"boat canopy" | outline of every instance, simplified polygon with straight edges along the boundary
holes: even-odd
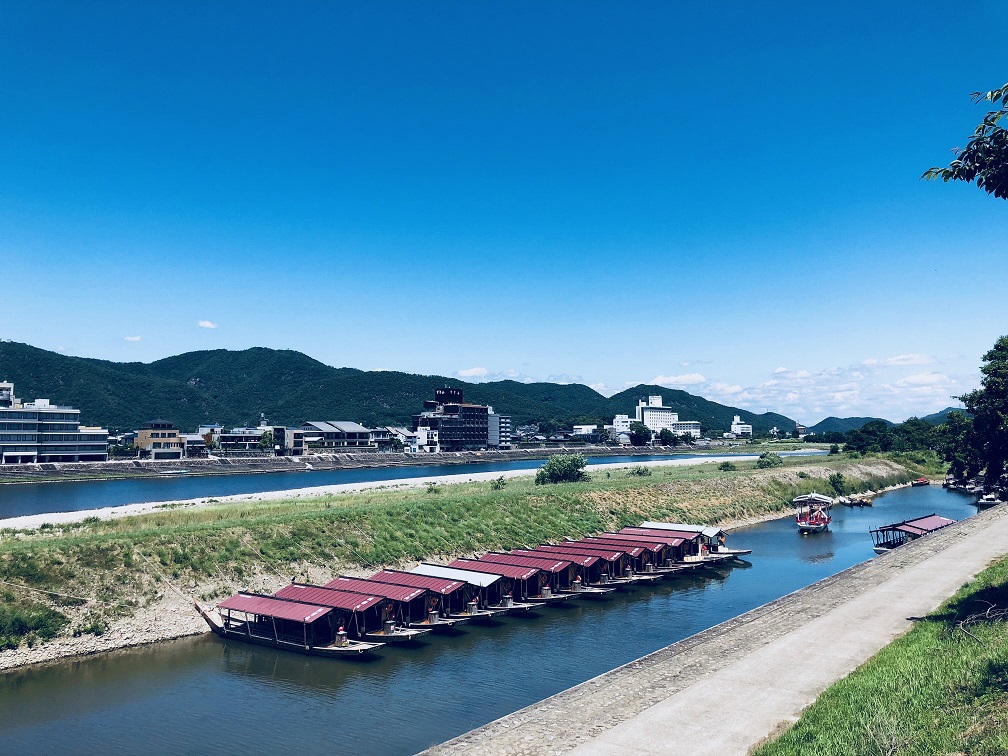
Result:
[[[716,538],[725,533],[723,529],[716,527],[701,526],[675,523],[670,523],[646,521],[641,523],[640,529],[663,530],[677,531],[687,533],[699,533],[708,538]]]
[[[379,603],[383,600],[377,596],[341,591],[312,585],[292,583],[279,591],[275,594],[277,598],[296,601],[354,611],[363,611]]]
[[[607,542],[617,544],[625,543],[629,545],[642,547],[650,551],[657,552],[667,547],[669,538],[658,539],[646,536],[635,536],[622,534],[608,533],[604,533],[594,538]],[[682,543],[681,538],[678,543]]]
[[[587,538],[580,542],[571,542],[571,545],[576,547],[580,545],[589,546],[596,546],[600,548],[611,548],[618,549],[621,553],[633,557],[637,557],[647,549],[644,546],[626,542],[611,541],[607,539]]]
[[[602,557],[593,555],[568,553],[563,555],[564,559],[575,565],[582,567],[589,567],[597,562]],[[511,553],[515,555],[549,559],[554,555],[544,551],[521,549],[514,549]]]
[[[395,601],[407,603],[417,598],[425,593],[425,589],[385,583],[380,583],[362,579],[346,577],[341,576],[326,584],[326,588],[370,595],[375,595]]]
[[[699,539],[703,537],[702,533],[698,532],[666,531],[629,527],[621,529],[618,535],[625,535],[650,540],[657,540],[672,546],[677,546],[687,541],[691,542]]]
[[[484,588],[489,587],[501,579],[501,575],[494,575],[487,573],[427,563],[423,563],[409,571],[414,574],[462,580],[469,584]]]
[[[923,535],[945,527],[954,523],[956,521],[934,514],[900,523],[880,527],[879,530],[897,530],[915,536]]]
[[[478,561],[484,561],[517,566],[536,567],[545,571],[553,573],[561,572],[571,567],[571,561],[553,558],[547,555],[531,556],[516,554],[508,554],[497,552],[489,552]]]
[[[517,566],[473,560],[460,559],[452,562],[448,566],[477,571],[487,572],[511,579],[522,580],[528,580],[542,570],[537,567]]]
[[[218,604],[218,609],[243,612],[247,614],[293,621],[308,624],[314,622],[332,611],[330,607],[314,605],[252,594],[238,593]]]
[[[831,505],[835,502],[832,498],[824,495],[813,492],[795,497],[792,501],[793,504],[798,505]]]
[[[466,583],[462,580],[442,578],[391,570],[384,570],[371,576],[370,581],[421,588],[443,595],[452,593],[464,587]]]
[[[559,544],[544,544],[537,546],[535,550],[550,553],[581,555],[593,555],[610,562],[616,562],[626,555],[626,552],[605,544],[586,544],[578,542],[566,542]]]

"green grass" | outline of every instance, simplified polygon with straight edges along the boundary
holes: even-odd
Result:
[[[0,579],[17,594],[13,605],[26,609],[42,600],[71,614],[70,632],[91,632],[151,601],[168,589],[164,582],[205,600],[247,585],[252,577],[266,573],[290,577],[312,566],[335,572],[403,565],[420,560],[535,545],[541,542],[587,535],[655,519],[712,524],[790,512],[790,500],[799,493],[827,490],[830,471],[840,468],[851,487],[863,490],[911,480],[923,473],[919,465],[888,459],[788,459],[784,466],[768,471],[719,471],[714,463],[699,466],[650,468],[651,475],[593,473],[591,481],[535,486],[532,476],[508,479],[505,487],[489,482],[440,485],[434,488],[384,489],[351,494],[159,510],[145,515],[111,520],[89,519],[27,532],[0,531]],[[51,593],[28,592],[16,586],[26,586]]]
[[[810,754],[829,756],[964,754],[972,756],[994,756],[1008,753],[1008,629],[1003,612],[1008,612],[1008,558],[985,570],[944,605],[843,680],[828,688],[789,731],[755,751],[755,756],[786,756]],[[968,618],[986,612],[994,605],[994,618],[962,623]]]

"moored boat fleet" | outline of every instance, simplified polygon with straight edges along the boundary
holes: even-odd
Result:
[[[651,583],[672,575],[738,560],[752,551],[726,548],[722,529],[673,523],[645,522],[638,527],[526,549],[487,553],[476,559],[457,559],[448,564],[422,563],[409,571],[384,569],[367,578],[339,577],[323,586],[293,582],[270,596],[240,591],[214,607],[195,605],[213,632],[222,637],[319,656],[338,658],[370,656],[389,643],[411,643],[430,633],[444,632],[462,624],[511,613],[526,612],[565,601],[602,597],[629,586]]]

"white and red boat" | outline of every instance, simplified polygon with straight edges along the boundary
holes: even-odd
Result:
[[[826,530],[831,522],[830,510],[833,504],[833,498],[813,492],[809,494],[802,495],[794,498],[792,503],[799,509],[796,520],[800,534],[818,533]]]

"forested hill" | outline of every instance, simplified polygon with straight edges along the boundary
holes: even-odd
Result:
[[[512,415],[514,425],[547,421],[564,428],[576,422],[609,423],[616,413],[633,415],[637,399],[651,394],[662,394],[665,404],[676,409],[683,420],[699,420],[706,432],[727,430],[737,413],[759,433],[774,427],[790,430],[795,422],[777,413],[757,414],[712,402],[682,391],[643,384],[608,398],[583,385],[505,381],[474,384],[451,378],[386,371],[369,371],[331,367],[296,351],[255,348],[242,351],[219,350],[191,352],[148,363],[121,363],[63,355],[16,342],[0,342],[0,380],[14,381],[16,394],[26,401],[41,397],[82,409],[82,422],[121,430],[132,429],[152,419],[163,418],[191,431],[203,422],[218,422],[225,426],[256,424],[262,412],[272,423],[294,425],[310,419],[351,420],[370,426],[407,423],[439,386],[462,387],[468,401],[492,405],[497,412]]]
[[[881,418],[867,417],[858,417],[842,418],[831,416],[808,428],[808,432],[815,434],[821,434],[829,432],[835,432],[844,433],[854,430],[858,430],[868,423],[873,421],[880,420],[890,426],[895,425],[892,422]]]

